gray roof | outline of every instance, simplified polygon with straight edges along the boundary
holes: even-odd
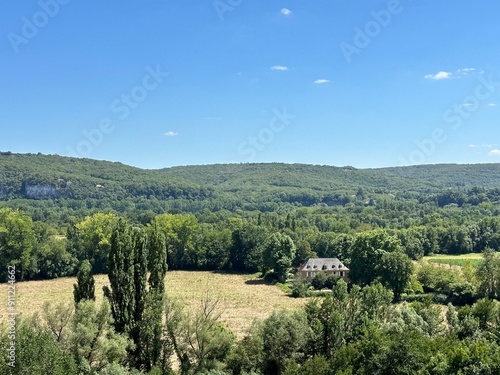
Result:
[[[328,270],[343,271],[348,271],[349,269],[337,258],[310,258],[298,269],[301,271],[319,271],[323,270],[324,271]]]

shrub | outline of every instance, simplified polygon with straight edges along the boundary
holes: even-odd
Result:
[[[310,293],[309,289],[310,285],[307,281],[300,278],[301,277],[296,277],[293,281],[291,287],[291,296],[295,298],[302,298],[307,297],[311,294]]]
[[[312,285],[315,290],[320,290],[324,288],[327,280],[327,275],[323,272],[318,272],[314,277],[311,282]]]

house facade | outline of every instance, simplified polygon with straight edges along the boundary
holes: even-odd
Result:
[[[322,272],[328,275],[337,275],[341,277],[346,281],[348,280],[348,276],[349,270],[338,258],[309,258],[303,265],[298,268],[299,273],[301,278],[308,281],[311,281],[317,273]]]

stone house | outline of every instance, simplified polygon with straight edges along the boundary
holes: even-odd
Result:
[[[337,258],[310,258],[302,265],[298,269],[301,278],[310,282],[318,272],[323,272],[327,275],[338,275],[348,282],[348,277],[349,269]]]

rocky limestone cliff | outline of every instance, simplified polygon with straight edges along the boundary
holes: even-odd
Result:
[[[60,195],[55,186],[50,185],[46,184],[35,184],[27,182],[23,183],[23,187],[22,191],[25,197],[29,199],[47,199],[58,198]]]

